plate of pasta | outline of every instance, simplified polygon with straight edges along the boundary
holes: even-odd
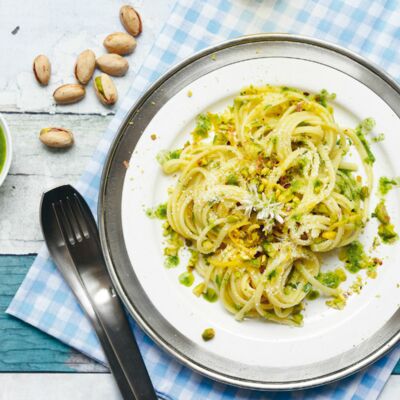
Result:
[[[391,79],[361,58],[340,48],[313,40],[289,35],[259,35],[235,40],[204,51],[183,62],[160,79],[131,110],[111,150],[103,175],[99,212],[100,231],[108,265],[118,291],[132,315],[149,336],[182,362],[199,372],[224,382],[257,389],[286,389],[303,388],[333,381],[357,371],[380,357],[399,340],[400,273],[396,267],[400,213],[397,208],[400,162],[395,150],[399,145],[400,116],[399,88]]]

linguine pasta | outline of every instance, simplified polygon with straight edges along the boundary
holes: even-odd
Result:
[[[301,324],[303,303],[311,289],[329,297],[340,298],[341,292],[337,284],[330,284],[324,280],[318,255],[346,245],[356,240],[367,219],[369,194],[372,188],[372,170],[368,150],[354,130],[341,128],[334,120],[332,107],[327,104],[327,93],[313,95],[294,89],[270,86],[256,87],[250,86],[242,91],[228,108],[220,114],[208,114],[199,116],[197,127],[192,133],[193,139],[173,156],[164,155],[160,160],[165,174],[178,174],[177,184],[170,190],[167,206],[167,229],[175,241],[175,250],[186,241],[193,253],[189,269],[195,269],[204,281],[194,290],[198,295],[211,289],[216,293],[226,309],[240,319],[247,317],[261,317],[284,324]],[[363,184],[360,176],[354,176],[357,166],[343,159],[353,144],[361,158],[367,180]],[[345,279],[343,271],[337,271],[339,281]]]

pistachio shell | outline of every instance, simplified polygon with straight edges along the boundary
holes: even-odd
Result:
[[[134,36],[138,36],[142,31],[142,23],[141,18],[139,14],[132,6],[128,5],[123,5],[120,10],[120,20],[122,24],[128,33]]]
[[[96,61],[98,68],[103,72],[113,76],[124,76],[127,71],[129,67],[128,61],[120,55],[116,54],[106,54],[97,58]]]
[[[66,84],[59,87],[54,91],[53,96],[55,100],[58,104],[69,104],[77,102],[81,100],[85,95],[85,89],[82,85],[78,84]]]
[[[105,47],[109,53],[115,53],[120,55],[124,55],[132,53],[136,46],[136,40],[130,35],[126,33],[121,32],[117,32],[111,34],[106,37],[103,43]]]
[[[40,132],[39,138],[41,142],[49,147],[56,148],[66,148],[72,146],[74,140],[73,135],[71,131],[64,128],[50,127],[48,128],[43,128]]]
[[[51,71],[51,65],[49,59],[44,55],[39,55],[34,59],[33,66],[33,70],[36,80],[42,85],[47,85],[50,79]]]
[[[90,80],[94,72],[95,67],[96,63],[96,59],[95,55],[93,51],[89,49],[87,49],[80,54],[77,59],[75,66],[75,77],[81,84],[86,85]]]
[[[118,99],[118,95],[117,90],[110,76],[103,73],[99,76],[95,77],[94,82],[94,88],[97,96],[101,102],[105,105],[113,105]]]

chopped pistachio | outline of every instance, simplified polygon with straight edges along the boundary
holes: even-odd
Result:
[[[204,341],[208,341],[214,338],[215,336],[215,330],[212,328],[208,328],[204,330],[202,334],[202,338]]]

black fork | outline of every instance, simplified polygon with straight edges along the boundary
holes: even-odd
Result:
[[[43,194],[41,209],[41,221],[43,233],[50,253],[55,263],[74,293],[90,320],[98,336],[108,360],[110,366],[124,399],[157,399],[156,395],[122,305],[113,287],[102,252],[96,223],[88,205],[81,195],[71,186],[66,184]]]

